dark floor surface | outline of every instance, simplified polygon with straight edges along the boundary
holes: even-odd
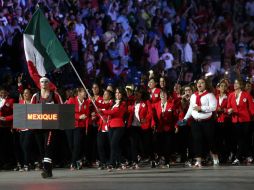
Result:
[[[222,189],[237,190],[241,190],[245,189],[254,190],[254,166],[221,166],[216,168],[212,167],[205,167],[200,169],[192,168],[182,168],[176,167],[164,169],[160,169],[142,168],[138,170],[127,170],[108,172],[107,170],[87,169],[76,171],[71,171],[67,169],[55,169],[53,172],[54,177],[51,179],[42,179],[39,171],[22,172],[6,171],[0,171],[0,190],[39,190],[43,189],[58,190],[88,190],[92,189],[101,190],[152,190],[162,189],[169,190],[169,189],[176,190],[180,189],[197,190],[218,190]]]

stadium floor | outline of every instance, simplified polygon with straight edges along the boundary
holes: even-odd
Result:
[[[0,171],[0,190],[39,190],[43,189],[56,190],[84,190],[82,189],[111,190],[150,190],[161,189],[170,190],[168,189],[176,190],[180,189],[197,190],[208,190],[221,189],[240,190],[247,189],[254,190],[254,166],[220,166],[218,167],[204,167],[200,169],[192,168],[183,168],[176,167],[164,169],[152,169],[147,167],[136,170],[127,170],[108,172],[107,170],[87,169],[76,171],[71,171],[67,169],[55,169],[53,172],[54,177],[51,179],[42,179],[39,171],[22,172],[4,171]]]

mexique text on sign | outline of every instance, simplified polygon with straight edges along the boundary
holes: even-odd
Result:
[[[52,121],[58,120],[58,114],[27,114],[27,120],[54,120]]]

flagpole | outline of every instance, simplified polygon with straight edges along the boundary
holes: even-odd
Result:
[[[91,95],[87,89],[81,78],[78,73],[71,60],[70,62],[69,62],[77,76],[85,90],[88,96],[92,102],[92,103],[100,117],[103,119],[102,115],[100,114],[99,110],[94,101]]]
[[[179,84],[182,73],[183,69],[183,65],[181,63],[181,67],[179,76],[177,80],[177,83],[175,84]]]

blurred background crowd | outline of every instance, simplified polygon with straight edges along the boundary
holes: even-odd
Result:
[[[154,71],[155,76],[165,76],[172,85],[177,81],[183,84],[189,84],[202,75],[212,76],[215,85],[221,77],[227,77],[232,81],[240,74],[244,79],[252,82],[254,74],[254,0],[248,0],[156,0],[124,0],[120,1],[98,0],[42,0],[38,1],[28,0],[0,0],[0,78],[1,84],[10,87],[16,84],[16,80],[20,73],[27,75],[27,70],[23,47],[22,34],[38,3],[42,8],[52,27],[77,68],[86,85],[91,86],[93,80],[105,85],[109,84],[118,85],[132,84],[137,85],[147,82],[150,68]],[[69,65],[68,65],[53,72],[49,76],[58,87],[64,89],[76,87],[80,84]],[[32,87],[33,86],[28,77],[24,77]]]

